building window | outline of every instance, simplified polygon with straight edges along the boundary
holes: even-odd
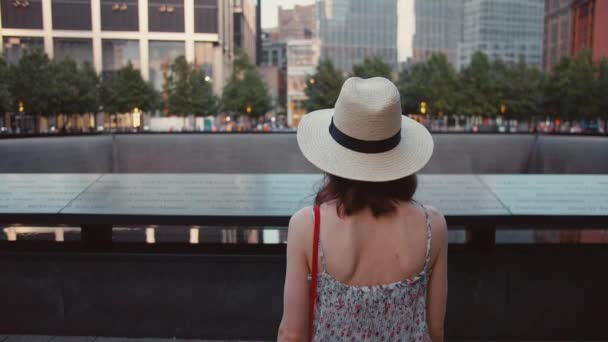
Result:
[[[194,63],[196,68],[202,72],[205,76],[205,79],[210,82],[213,80],[213,69],[215,48],[215,44],[211,42],[195,42],[195,59]]]
[[[6,60],[9,64],[16,64],[20,59],[23,55],[26,50],[37,49],[44,50],[44,45],[43,38],[39,37],[3,37],[3,49],[5,54]]]
[[[242,42],[242,14],[240,13],[234,13],[233,18],[233,25],[234,41],[234,45],[235,49],[239,49],[243,47]]]
[[[156,90],[162,90],[167,81],[170,71],[171,64],[176,58],[185,54],[185,45],[183,41],[149,41],[149,65],[150,79]]]
[[[149,31],[158,32],[184,32],[184,0],[150,0],[148,5]]]
[[[105,0],[101,0],[101,29],[111,31],[139,31],[138,12],[138,2],[135,0],[127,1]]]
[[[126,66],[130,62],[135,69],[140,69],[140,58],[139,41],[135,40],[105,39],[102,42],[102,49],[103,73],[104,77],[110,77],[120,69]]]
[[[194,15],[195,33],[218,33],[218,0],[194,0]]]
[[[278,66],[279,64],[279,51],[275,49],[275,50],[272,51],[272,66]]]
[[[91,0],[52,0],[52,17],[53,29],[66,30],[91,30]]]
[[[2,23],[3,28],[35,29],[43,29],[41,0],[0,0],[1,9]]]
[[[61,60],[68,57],[80,64],[86,62],[92,64],[93,62],[92,43],[91,39],[69,38],[54,38],[54,58],[57,60]]]

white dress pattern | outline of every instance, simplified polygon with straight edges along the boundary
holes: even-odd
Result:
[[[314,314],[313,335],[312,341],[430,341],[426,318],[426,295],[430,272],[429,268],[430,254],[431,230],[430,218],[425,207],[415,202],[414,203],[423,209],[426,217],[427,235],[427,241],[425,262],[423,270],[413,279],[406,279],[393,283],[374,286],[353,286],[338,281],[325,271],[325,259],[321,243],[319,240],[319,254],[322,266],[322,271],[318,273]]]

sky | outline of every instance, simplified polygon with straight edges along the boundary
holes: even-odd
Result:
[[[398,45],[399,61],[405,60],[412,55],[412,40],[415,29],[414,14],[414,0],[398,0]],[[280,5],[284,8],[290,8],[297,4],[304,5],[313,4],[316,0],[262,0],[262,28],[271,28],[277,26],[278,6]]]

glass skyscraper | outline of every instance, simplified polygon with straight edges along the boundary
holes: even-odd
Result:
[[[317,0],[317,12],[319,27],[319,36],[321,47],[321,59],[331,59],[339,69],[350,72],[353,65],[361,63],[365,57],[379,57],[395,69],[397,65],[397,0]]]
[[[416,29],[413,41],[413,62],[422,62],[427,60],[435,53],[441,53],[445,54],[449,62],[457,66],[458,43],[462,41],[463,0],[415,0],[415,25]]]
[[[478,51],[486,53],[491,60],[500,59],[508,63],[515,63],[521,60],[532,66],[543,67],[544,10],[545,0],[465,0],[464,6],[463,35],[463,41],[459,45],[458,65],[461,69],[469,64],[474,53]]]

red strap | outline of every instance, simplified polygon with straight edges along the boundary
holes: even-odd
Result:
[[[309,302],[309,340],[312,341],[313,335],[314,310],[316,295],[317,278],[318,260],[318,247],[319,239],[320,223],[320,219],[319,206],[315,204],[314,209],[314,213],[315,223],[314,227],[313,248],[312,267],[311,274],[310,295]]]

